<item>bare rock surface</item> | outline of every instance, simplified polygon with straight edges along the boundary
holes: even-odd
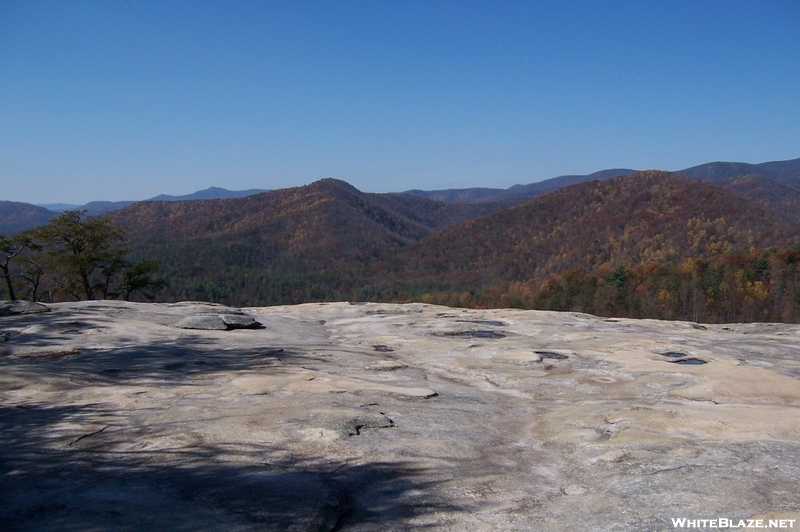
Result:
[[[462,310],[419,304],[395,305],[331,303],[240,310],[206,303],[148,304],[103,301],[48,305],[52,312],[3,316],[0,328],[0,530],[138,530],[440,530],[674,531],[672,519],[800,519],[800,326],[777,324],[704,325],[648,320],[609,320],[584,314],[507,310]],[[258,329],[180,329],[175,324],[197,316],[250,318],[265,325]]]
[[[175,325],[175,327],[186,329],[213,330],[244,329],[253,329],[261,327],[261,323],[255,320],[253,317],[235,309],[223,308],[220,313],[209,312],[190,315],[179,320]]]
[[[42,304],[29,301],[15,300],[17,301],[0,301],[0,316],[8,316],[22,314],[30,314],[48,312],[49,308]]]

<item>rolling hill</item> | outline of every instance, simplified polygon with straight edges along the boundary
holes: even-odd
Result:
[[[218,187],[211,187],[190,194],[177,196],[162,194],[144,201],[182,201],[204,199],[216,199],[239,198],[267,191],[262,189],[253,189],[237,191],[233,191]],[[59,203],[55,204],[43,204],[38,206],[54,211],[59,212],[67,210],[87,210],[88,214],[93,215],[97,215],[106,213],[110,211],[121,209],[136,202],[134,201],[93,201],[83,205],[75,205]]]
[[[11,234],[43,224],[55,217],[57,213],[44,208],[26,203],[6,201],[0,201],[0,234]]]
[[[637,170],[627,169],[608,169],[585,175],[565,175],[525,185],[515,185],[507,189],[489,188],[471,188],[424,191],[415,189],[406,193],[447,202],[477,202],[504,199],[524,200],[574,184],[633,174]],[[760,176],[784,184],[800,187],[800,159],[782,161],[775,161],[757,164],[734,162],[710,162],[675,172],[686,176],[719,184],[729,180],[747,176]]]
[[[487,188],[478,188],[456,189],[427,191],[414,189],[406,192],[413,195],[446,202],[457,203],[476,203],[489,201],[506,200],[517,204],[542,194],[556,190],[563,187],[578,183],[632,174],[636,170],[626,169],[608,169],[585,175],[565,175],[525,185],[515,185],[507,189]]]
[[[458,281],[471,285],[538,278],[571,269],[582,268],[588,271],[625,264],[635,264],[645,261],[666,262],[754,247],[786,246],[800,241],[797,225],[755,201],[730,190],[673,173],[646,171],[627,176],[573,185],[539,197],[525,204],[457,224],[397,253],[386,265],[385,281],[401,273],[405,280]]]
[[[245,197],[250,195],[262,193],[268,191],[263,189],[253,189],[234,191],[219,187],[209,187],[209,188],[185,195],[176,196],[163,194],[149,199],[148,201],[180,201],[204,199],[224,199]]]
[[[114,223],[126,229],[136,256],[158,258],[168,287],[159,297],[161,301],[202,300],[235,305],[267,305],[327,300],[420,301],[464,306],[513,306],[589,312],[602,315],[721,321],[800,320],[800,189],[757,174],[739,177],[715,184],[668,172],[649,171],[573,184],[520,203],[520,198],[470,203],[446,203],[409,194],[366,194],[342,181],[326,179],[304,186],[227,199],[139,202],[107,214]]]
[[[758,175],[747,175],[725,181],[720,184],[725,188],[748,198],[764,208],[784,217],[788,221],[800,225],[800,188],[786,184]]]
[[[408,190],[406,194],[449,203],[463,203],[502,202],[506,206],[517,205],[537,196],[574,184],[632,174],[636,170],[620,168],[603,170],[585,175],[566,175],[524,185],[515,185],[507,189],[478,187],[474,188],[439,190]],[[731,162],[712,162],[681,170],[677,173],[719,184],[746,176],[759,176],[782,184],[800,188],[800,159],[781,161],[775,161],[758,164]],[[146,201],[176,201],[241,198],[267,191],[260,189],[233,191],[218,187],[211,187],[191,194],[175,196],[162,194]],[[63,204],[37,205],[46,209],[58,212],[68,209],[86,209],[92,216],[124,208],[134,201],[93,201],[82,206]],[[24,222],[25,218],[15,219],[9,226],[3,225],[3,216],[16,217],[7,206],[6,212],[0,211],[0,231],[4,228],[8,232],[29,228],[41,222],[39,218],[31,217],[29,222]],[[20,207],[16,206],[14,212],[18,212]]]
[[[245,300],[252,303],[285,302],[339,296],[354,284],[368,262],[394,249],[408,245],[452,224],[502,208],[503,204],[458,205],[434,201],[403,194],[366,194],[342,181],[326,179],[305,186],[252,195],[244,198],[177,202],[140,202],[110,214],[116,224],[128,228],[132,245],[142,253],[161,258],[165,275],[172,280],[169,297],[220,300]]]
[[[158,257],[170,286],[163,299],[196,299],[238,304],[275,304],[330,299],[390,299],[401,294],[421,294],[429,288],[447,286],[454,290],[473,289],[520,280],[540,280],[567,270],[582,269],[589,272],[646,262],[665,263],[746,249],[786,246],[800,242],[797,219],[786,217],[777,201],[782,185],[760,178],[732,181],[726,188],[672,173],[651,171],[577,184],[538,197],[522,205],[507,207],[502,203],[451,204],[404,194],[365,194],[344,182],[327,178],[306,186],[232,199],[179,202],[141,202],[111,213],[114,222],[130,229],[131,243],[140,254]]]
[[[592,313],[601,316],[690,320],[700,322],[800,321],[800,236],[795,189],[760,176],[725,181],[727,188],[668,172],[648,171],[627,176],[578,184],[538,197],[528,203],[462,222],[380,259],[368,283],[355,295],[372,300],[412,300],[451,306],[531,308]]]
[[[775,161],[757,164],[730,162],[712,162],[689,168],[680,171],[681,174],[703,180],[718,183],[728,180],[751,175],[762,176],[781,183],[800,187],[800,159],[783,161]]]

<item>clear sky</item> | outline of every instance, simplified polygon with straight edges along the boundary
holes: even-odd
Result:
[[[758,163],[800,157],[800,4],[799,0],[540,1],[300,1],[166,1],[0,0],[0,199],[38,203],[144,199],[159,194],[185,194],[214,185],[232,189],[289,187],[328,177],[346,180],[361,190],[377,192],[479,186],[500,187],[616,167],[678,169],[716,160]]]

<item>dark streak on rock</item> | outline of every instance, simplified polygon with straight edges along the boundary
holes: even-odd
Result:
[[[70,447],[74,444],[84,439],[98,434],[101,433],[111,426],[109,425],[106,426],[98,430],[81,436],[69,443],[68,446]]]
[[[452,337],[476,338],[495,339],[504,338],[507,336],[505,334],[496,332],[494,331],[480,330],[478,331],[465,331],[441,333],[437,334],[437,336]]]

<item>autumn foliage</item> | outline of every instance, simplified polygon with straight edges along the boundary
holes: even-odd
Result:
[[[456,294],[442,291],[423,294],[420,299],[430,303],[487,308],[504,307],[582,312],[605,316],[640,318],[675,319],[711,323],[764,321],[783,322],[800,322],[800,248],[794,247],[715,255],[704,259],[687,258],[679,262],[658,263],[650,261],[629,267],[622,265],[613,269],[602,267],[591,273],[583,269],[570,270],[557,274],[551,274],[542,280],[513,281]]]
[[[800,321],[797,269],[800,239],[800,194],[791,186],[751,177],[721,186],[666,172],[648,171],[626,176],[571,185],[514,207],[498,203],[474,205],[451,204],[403,194],[364,194],[342,181],[324,180],[307,186],[227,200],[140,203],[113,213],[113,222],[128,229],[134,254],[157,257],[169,286],[158,296],[164,301],[194,299],[237,305],[262,305],[331,300],[372,301],[415,301],[469,307],[514,307],[586,312],[602,315],[718,322],[743,321]]]

